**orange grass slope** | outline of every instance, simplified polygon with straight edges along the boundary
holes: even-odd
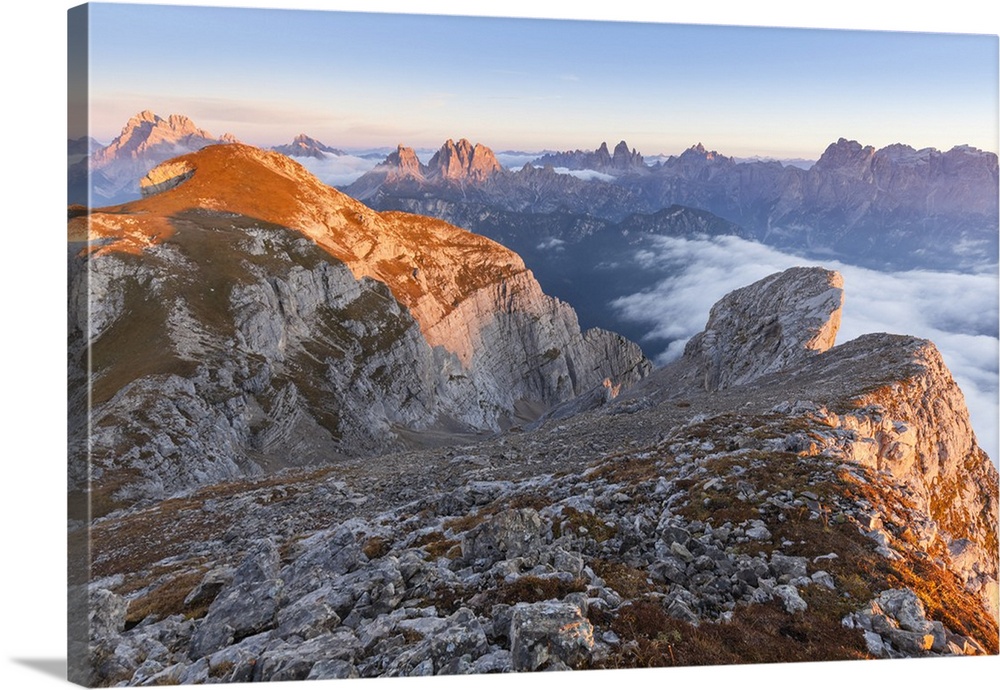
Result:
[[[136,252],[171,237],[173,218],[197,210],[219,214],[234,214],[297,230],[334,256],[347,264],[357,278],[367,276],[386,283],[398,301],[409,308],[433,346],[433,327],[469,294],[528,272],[519,256],[491,240],[435,219],[395,212],[379,213],[325,184],[287,156],[241,144],[219,144],[168,161],[151,170],[141,183],[145,196],[139,200],[75,215],[69,222],[69,239],[89,236],[92,252]]]

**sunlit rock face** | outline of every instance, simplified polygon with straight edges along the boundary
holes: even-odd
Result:
[[[145,175],[140,181],[140,191],[143,197],[163,192],[180,184],[189,178],[194,172],[194,168],[188,164],[179,162],[175,163],[169,162],[158,166]]]
[[[616,385],[631,385],[652,369],[639,347],[617,335],[596,329],[582,333],[572,307],[545,295],[518,255],[496,243],[440,221],[402,213],[380,214],[323,184],[286,156],[238,144],[215,146],[161,164],[146,174],[142,200],[73,218],[70,236],[90,238],[72,260],[74,348],[94,353],[96,465],[128,478],[131,495],[160,495],[194,485],[347,456],[382,452],[454,433],[495,432],[530,419],[609,380]]]
[[[490,147],[478,143],[474,146],[465,138],[456,143],[452,139],[447,140],[440,150],[433,156],[428,164],[428,178],[457,182],[467,181],[480,184],[502,168]]]
[[[927,519],[912,523],[912,537],[925,545],[940,537],[947,546],[947,561],[969,590],[975,592],[995,614],[998,606],[997,532],[998,516],[998,475],[995,467],[976,441],[963,394],[932,342],[901,336],[877,334],[862,337],[830,352],[851,356],[859,361],[906,356],[897,380],[873,388],[850,399],[851,410],[827,418],[834,431],[834,445],[845,458],[888,475],[907,488],[908,498]]]
[[[843,294],[843,278],[836,272],[818,268],[793,268],[732,292],[713,306],[705,330],[692,338],[684,350],[685,377],[708,390],[717,390],[745,384],[759,377],[782,369],[800,360],[828,350],[834,343],[840,325]]]

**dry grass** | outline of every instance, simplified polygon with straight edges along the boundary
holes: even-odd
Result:
[[[738,607],[730,623],[706,623],[697,627],[671,618],[655,602],[639,601],[623,606],[611,626],[626,644],[621,645],[599,666],[603,668],[621,668],[791,662],[869,658],[860,632],[843,629],[839,618],[814,612],[808,615],[786,613],[778,602]]]
[[[587,591],[587,581],[582,578],[576,578],[572,580],[566,580],[559,578],[543,578],[535,576],[523,576],[511,582],[503,582],[489,599],[491,603],[515,604],[520,602],[531,603],[555,599],[559,600],[571,593]]]
[[[623,484],[627,486],[631,486],[642,482],[656,480],[662,473],[661,468],[664,461],[669,458],[660,453],[646,457],[637,458],[634,453],[622,453],[612,455],[602,460],[587,471],[587,478],[594,480],[603,480],[613,484]]]
[[[171,578],[130,602],[126,618],[126,625],[136,625],[148,616],[153,615],[160,619],[177,614],[182,614],[189,618],[199,618],[205,615],[209,606],[208,602],[196,607],[184,606],[184,599],[201,581],[206,570],[202,568],[197,570],[186,572]]]
[[[411,546],[416,547],[422,547],[427,553],[429,559],[435,559],[445,556],[451,558],[461,554],[458,540],[446,538],[444,534],[438,530],[421,536],[414,541]],[[457,553],[453,549],[458,549]]]
[[[382,557],[388,554],[391,549],[393,543],[391,539],[379,536],[373,536],[366,541],[362,548],[362,550],[366,557],[372,560]]]
[[[606,585],[627,599],[636,599],[654,590],[653,585],[648,582],[646,572],[618,562],[595,558],[590,564],[595,573],[605,581]]]
[[[464,516],[446,520],[441,524],[445,530],[453,532],[464,532],[469,530],[485,521],[487,515],[483,513],[475,513]]]
[[[563,521],[553,526],[554,536],[559,537],[567,528],[578,535],[585,534],[599,542],[603,542],[613,537],[617,531],[617,526],[609,524],[595,513],[585,512],[569,506],[563,506],[562,511]]]

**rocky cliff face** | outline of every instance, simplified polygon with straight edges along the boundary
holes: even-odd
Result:
[[[500,430],[601,384],[605,377],[628,386],[648,373],[650,365],[636,345],[604,331],[581,332],[571,307],[545,295],[517,255],[486,239],[436,220],[396,213],[381,215],[323,185],[287,157],[240,145],[215,146],[161,165],[147,174],[145,199],[111,210],[73,218],[70,234],[90,237],[91,244],[74,263],[74,289],[90,299],[75,312],[76,336],[92,351],[97,482],[118,500],[137,495],[161,495],[192,485],[358,453],[369,454],[408,444],[434,443],[437,434]]]
[[[121,512],[94,523],[89,650],[79,674],[99,685],[280,680],[788,661],[997,654],[997,471],[974,443],[961,395],[931,343],[913,337],[873,334],[815,353],[818,320],[800,317],[826,310],[829,324],[841,301],[830,294],[809,309],[803,304],[840,288],[832,271],[795,269],[725,299],[758,314],[792,312],[782,337],[805,351],[750,382],[710,391],[673,386],[673,379],[654,376],[599,408],[458,448],[411,451],[329,469],[212,486],[174,500]],[[166,519],[176,527],[153,544],[128,536],[160,529]],[[804,285],[813,296],[780,308],[791,284]]]
[[[457,144],[449,139],[428,163],[428,178],[453,182],[482,183],[495,173],[503,169],[490,148],[478,143],[474,147],[468,140],[463,138]]]
[[[840,325],[843,294],[843,278],[836,272],[812,268],[796,268],[769,277],[729,294],[713,306],[705,330],[691,338],[685,349],[683,359],[677,368],[684,371],[684,378],[710,391],[746,384],[766,374],[778,371],[813,355],[824,352],[832,347]]]
[[[996,155],[962,146],[943,152],[930,148],[918,150],[900,143],[877,150],[841,138],[829,147],[810,170],[792,175],[770,214],[771,226],[780,230],[799,228],[807,241],[821,242],[818,232],[833,232],[833,238],[843,241],[859,241],[870,247],[881,241],[896,246],[906,228],[937,228],[938,239],[950,233],[955,244],[979,222],[997,218],[997,160]]]
[[[923,548],[936,550],[966,588],[980,597],[990,611],[998,611],[997,526],[997,471],[983,451],[978,447],[963,396],[934,345],[926,340],[879,335],[860,338],[840,353],[841,358],[868,358],[892,350],[902,350],[908,359],[906,371],[897,380],[863,391],[851,399],[848,411],[816,410],[816,417],[831,428],[823,438],[823,446],[857,464],[892,477],[903,489],[917,518],[910,523],[906,536]],[[869,524],[873,540],[884,539],[885,532],[878,519]]]

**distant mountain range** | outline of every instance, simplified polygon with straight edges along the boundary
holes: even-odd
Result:
[[[961,267],[996,261],[998,212],[997,195],[998,171],[996,154],[960,145],[944,153],[932,148],[917,150],[899,143],[879,150],[840,138],[808,170],[774,161],[738,161],[697,145],[652,166],[645,165],[642,156],[623,141],[610,154],[605,143],[593,152],[576,151],[545,155],[518,171],[502,170],[481,144],[480,169],[497,169],[492,174],[448,178],[406,175],[398,165],[399,151],[344,191],[377,208],[398,208],[457,220],[466,205],[530,214],[573,213],[619,222],[634,213],[653,213],[673,205],[703,209],[743,228],[750,237],[775,247],[882,267]],[[614,178],[583,179],[558,173],[551,166],[616,174]],[[402,147],[411,166],[418,166],[414,153]],[[482,231],[475,222],[469,229]]]
[[[446,141],[425,165],[411,148],[401,145],[370,171],[341,189],[352,196],[379,210],[403,210],[437,217],[523,248],[542,235],[570,243],[581,238],[559,232],[567,215],[616,224],[635,214],[651,215],[676,206],[704,210],[739,228],[742,235],[781,249],[818,257],[832,257],[872,267],[961,269],[996,261],[998,249],[997,155],[962,145],[945,152],[896,144],[878,150],[843,138],[830,145],[809,169],[770,160],[736,160],[698,144],[649,166],[641,154],[622,140],[611,151],[605,142],[596,149],[548,153],[517,170],[505,169],[488,146],[463,139]],[[215,137],[181,114],[163,118],[147,110],[132,117],[110,145],[95,148],[96,142],[70,142],[69,202],[97,206],[138,198],[137,179],[163,160],[210,144],[236,141],[232,134]],[[287,155],[320,160],[346,154],[302,133],[290,143],[272,149]],[[518,213],[518,233],[496,229],[498,214]]]
[[[733,235],[817,259],[835,258],[876,269],[932,268],[958,271],[998,261],[997,155],[961,145],[945,152],[896,144],[879,150],[843,138],[830,145],[809,170],[771,160],[737,160],[698,145],[649,165],[641,154],[622,140],[611,151],[605,142],[595,149],[547,153],[515,170],[505,169],[488,146],[463,139],[447,141],[423,163],[412,148],[401,145],[342,191],[376,210],[398,210],[438,218],[490,238],[519,253],[547,293],[573,304],[584,326],[602,326],[639,340],[644,326],[624,319],[611,303],[617,298],[645,290],[664,278],[663,267],[638,267],[634,257],[658,238]],[[138,178],[165,159],[215,143],[236,141],[232,134],[216,138],[180,114],[164,119],[146,110],[130,119],[119,136],[104,148],[89,142],[73,142],[70,172],[70,201],[87,205],[87,165],[91,176],[90,205],[97,206],[139,198]],[[302,133],[290,143],[272,150],[320,164],[346,154]]]

